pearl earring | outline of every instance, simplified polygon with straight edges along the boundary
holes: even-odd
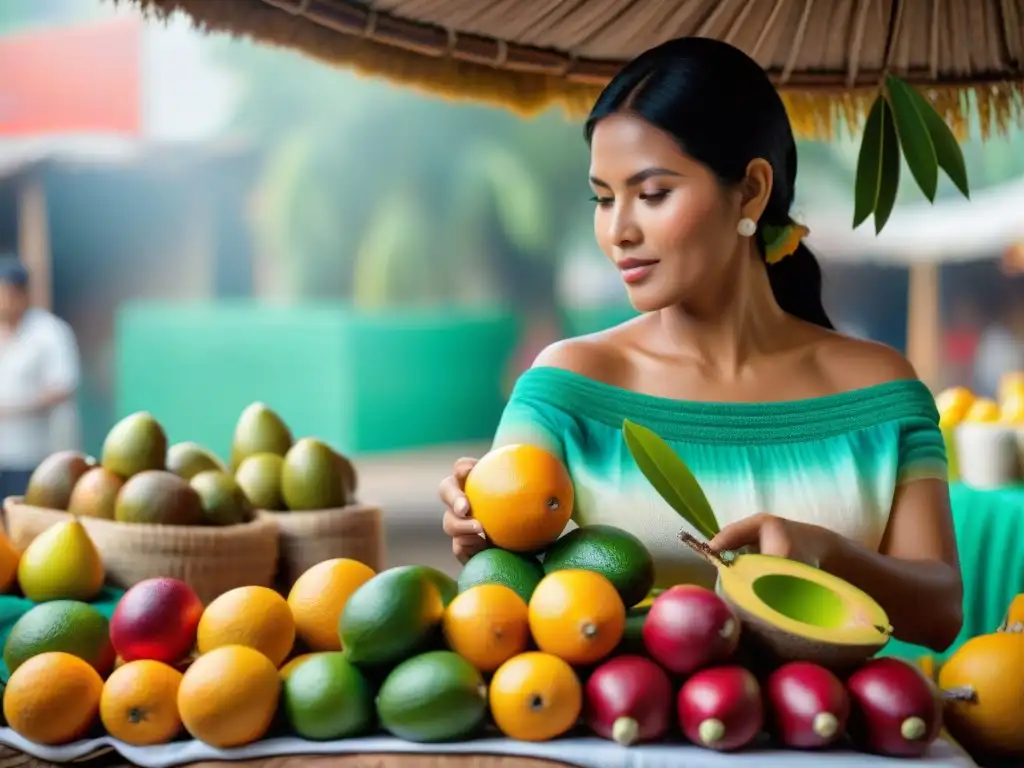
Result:
[[[757,225],[755,221],[749,218],[745,217],[740,219],[737,225],[737,230],[738,234],[744,237],[751,237],[756,233]]]

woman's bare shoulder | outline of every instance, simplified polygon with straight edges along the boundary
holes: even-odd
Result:
[[[630,321],[621,325],[594,333],[562,340],[549,345],[535,359],[533,367],[549,367],[561,369],[605,383],[615,384],[623,380],[630,364],[627,352],[633,332],[631,325],[634,321]]]
[[[897,350],[883,343],[855,338],[836,333],[829,333],[827,338],[817,348],[815,358],[821,373],[834,384],[836,391],[853,390],[901,380],[915,380],[919,377],[909,360]]]

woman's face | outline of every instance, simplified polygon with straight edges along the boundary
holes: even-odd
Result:
[[[713,301],[735,276],[735,262],[739,255],[737,225],[741,215],[741,194],[727,192],[710,170],[685,154],[671,136],[635,116],[623,113],[610,116],[598,122],[591,140],[590,182],[596,198],[595,233],[600,248],[619,269],[634,307],[641,311],[653,311],[670,306],[702,304],[701,299]]]

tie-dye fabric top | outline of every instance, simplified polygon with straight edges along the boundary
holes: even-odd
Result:
[[[678,533],[688,526],[645,479],[626,447],[621,430],[624,418],[651,428],[669,444],[688,465],[703,488],[721,526],[760,512],[826,527],[876,550],[880,546],[898,485],[918,479],[947,477],[946,455],[933,396],[920,380],[900,380],[837,394],[803,400],[762,403],[713,403],[675,400],[627,391],[562,369],[538,366],[521,375],[506,407],[495,438],[495,447],[522,442],[544,448],[562,458],[574,480],[576,498],[573,520],[578,525],[607,524],[631,531],[645,543],[655,558],[658,588],[684,582],[712,584],[712,570],[678,540]]]

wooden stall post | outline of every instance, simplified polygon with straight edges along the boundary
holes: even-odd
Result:
[[[18,248],[20,257],[30,273],[30,300],[32,306],[48,310],[52,309],[52,273],[49,225],[44,181],[38,174],[29,174],[21,182],[18,193]]]
[[[934,390],[939,386],[941,370],[941,333],[942,323],[940,301],[940,264],[936,262],[914,262],[909,267],[907,346],[908,357],[922,381]]]

